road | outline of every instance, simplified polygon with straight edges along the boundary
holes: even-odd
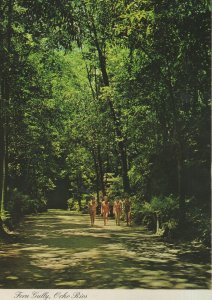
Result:
[[[18,229],[18,237],[9,243],[1,243],[0,254],[0,288],[41,289],[56,289],[60,288],[69,289],[88,289],[92,288],[101,289],[111,289],[115,288],[126,289],[206,289],[210,288],[211,277],[210,272],[210,257],[208,252],[202,253],[197,245],[165,243],[157,236],[148,232],[143,227],[127,227],[124,223],[117,227],[114,220],[110,219],[107,226],[104,226],[101,217],[97,217],[95,227],[90,227],[89,216],[61,210],[49,210],[48,212],[32,216],[27,216]]]

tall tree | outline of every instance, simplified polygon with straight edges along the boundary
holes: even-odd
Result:
[[[110,86],[110,82],[107,67],[107,60],[106,56],[107,46],[112,41],[113,29],[114,20],[116,16],[114,9],[116,8],[114,1],[84,1],[84,0],[77,3],[77,17],[76,17],[79,29],[79,43],[81,44],[86,43],[86,39],[90,43],[91,49],[94,48],[97,53],[98,63],[99,61],[99,66],[102,76],[102,89],[106,91]],[[112,99],[108,94],[106,97],[106,101],[109,107],[117,139],[118,148],[122,169],[123,187],[126,192],[130,192],[130,185],[128,173],[127,151],[125,138],[121,130],[120,117],[115,107],[114,103]]]

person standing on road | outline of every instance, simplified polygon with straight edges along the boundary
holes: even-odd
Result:
[[[96,214],[96,201],[95,197],[92,197],[91,201],[89,203],[88,208],[89,206],[89,211],[91,223],[91,226],[94,226]]]
[[[101,215],[103,216],[104,224],[105,225],[106,225],[108,220],[108,216],[110,213],[110,209],[109,202],[107,196],[104,196],[101,206]]]
[[[129,198],[127,197],[124,201],[124,209],[126,217],[127,226],[131,225],[131,202]]]
[[[120,225],[120,219],[122,212],[122,203],[120,199],[116,199],[114,202],[113,209],[113,213],[115,216],[116,225]]]

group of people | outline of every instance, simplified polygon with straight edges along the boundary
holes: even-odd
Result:
[[[116,199],[113,204],[113,208],[112,210],[115,217],[115,219],[116,225],[120,225],[120,221],[123,211],[124,211],[126,219],[127,225],[127,226],[131,225],[131,204],[130,200],[127,198],[123,201],[119,199]],[[107,196],[104,196],[101,202],[101,214],[103,218],[104,224],[105,225],[107,225],[108,219],[109,214],[110,216],[111,207]],[[91,222],[91,226],[93,226],[95,222],[95,221],[97,206],[96,198],[92,196],[92,198],[88,205]]]

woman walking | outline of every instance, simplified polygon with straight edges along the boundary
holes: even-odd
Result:
[[[118,199],[114,201],[113,209],[113,213],[115,216],[116,225],[120,225],[120,219],[122,212],[122,204],[121,200]]]
[[[131,200],[130,202],[129,198],[126,198],[124,202],[124,209],[126,217],[127,225],[127,226],[131,225]]]
[[[95,226],[94,225],[96,214],[96,200],[94,196],[91,201],[89,203],[88,208],[89,206],[89,211],[91,223],[91,226]]]
[[[101,206],[101,215],[103,216],[104,224],[105,225],[106,225],[108,220],[108,216],[110,213],[110,209],[109,202],[107,196],[104,196]]]

